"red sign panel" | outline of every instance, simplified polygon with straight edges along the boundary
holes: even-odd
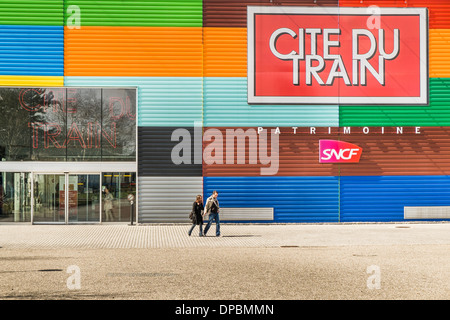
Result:
[[[248,103],[303,104],[428,104],[428,25],[426,8],[324,8],[298,7],[258,7],[248,6]]]

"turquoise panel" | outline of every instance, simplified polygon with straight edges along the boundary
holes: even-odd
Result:
[[[325,126],[335,127],[339,125],[339,107],[336,105],[249,105],[247,102],[247,78],[235,78],[209,77],[204,79],[204,126],[211,127],[220,127],[227,126],[231,127],[274,126]]]
[[[202,78],[185,77],[82,77],[68,76],[64,78],[64,86],[115,86],[119,87],[128,86],[136,86],[138,89],[138,126],[177,126],[192,127],[196,121],[201,121],[202,117]]]

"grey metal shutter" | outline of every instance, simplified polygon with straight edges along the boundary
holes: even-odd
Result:
[[[203,177],[177,177],[162,176],[158,177],[138,177],[139,214],[138,223],[190,223],[188,216],[192,208],[192,205],[197,195],[202,195],[203,191]]]

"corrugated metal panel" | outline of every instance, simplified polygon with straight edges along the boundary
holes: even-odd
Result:
[[[368,133],[364,133],[363,128],[357,127],[349,128],[350,134],[343,133],[344,128],[314,128],[315,134],[311,134],[311,128],[297,128],[295,133],[293,128],[280,128],[279,140],[278,165],[274,165],[276,158],[271,158],[269,164],[261,165],[261,152],[258,148],[259,139],[256,128],[205,128],[205,135],[210,129],[214,137],[220,132],[223,148],[220,150],[217,140],[208,139],[203,142],[204,148],[214,142],[215,152],[210,159],[209,152],[204,153],[203,176],[257,176],[262,175],[262,168],[272,167],[278,169],[274,175],[281,176],[338,176],[352,176],[417,175],[445,175],[450,174],[450,127],[367,127]],[[333,164],[319,163],[319,142],[322,139],[341,140],[355,144],[364,149],[359,163]],[[227,159],[227,147],[227,134],[238,136],[234,140],[233,159]],[[244,164],[238,164],[238,154],[244,156]],[[254,156],[256,164],[250,164],[250,153]],[[272,143],[269,139],[267,153],[271,153]],[[245,148],[240,147],[238,141],[245,141]],[[256,144],[252,147],[250,141],[252,135]],[[223,163],[217,164],[212,161],[219,158]],[[271,131],[275,128],[264,128]]]
[[[263,152],[259,145],[261,139],[257,133],[257,128],[205,128],[204,135],[211,134],[214,136],[218,135],[212,130],[220,131],[223,143],[222,151],[219,149],[217,140],[204,139],[204,148],[214,141],[215,153],[212,155],[214,159],[220,158],[223,162],[222,164],[212,163],[213,159],[208,158],[209,152],[204,152],[203,162],[203,176],[258,176],[265,175],[288,176],[335,176],[339,175],[339,166],[335,164],[331,164],[319,163],[319,139],[338,139],[337,134],[331,135],[327,133],[328,128],[317,128],[317,134],[311,134],[311,127],[297,128],[295,132],[291,127],[287,128],[280,128],[280,134],[275,134],[279,141],[278,159],[272,155],[272,140],[268,134],[267,151]],[[227,148],[231,148],[231,145],[227,145],[227,140],[233,138],[232,134],[240,138],[234,138],[234,157],[232,163],[227,158]],[[245,164],[238,164],[238,155],[245,155]],[[270,162],[263,165],[261,160],[267,154]],[[257,164],[250,164],[250,160],[249,153],[253,156]],[[240,145],[237,140],[244,141],[245,138],[245,150]],[[262,172],[262,168],[270,169],[269,174]],[[265,128],[268,132],[272,132],[276,128]],[[249,137],[254,138],[255,144],[251,144]]]
[[[247,77],[247,28],[204,28],[204,77]]]
[[[191,211],[193,202],[198,194],[202,195],[202,189],[203,183],[201,177],[138,177],[138,191],[139,195],[138,202],[139,215],[138,219],[138,223],[177,222],[189,223],[188,215]]]
[[[64,76],[64,31],[62,26],[16,26],[0,25],[0,74],[7,75]]]
[[[430,78],[430,102],[429,106],[410,106],[406,105],[402,106],[340,106],[339,111],[340,126],[434,126],[450,126],[450,108],[447,107],[450,105],[450,79],[446,78]]]
[[[166,127],[138,127],[138,166],[139,176],[202,176],[201,151],[201,128],[199,128],[198,138],[199,146],[199,150],[196,161],[194,149],[195,136],[194,128]],[[190,159],[183,159],[183,163],[175,164],[178,159],[174,159],[172,155],[175,145],[184,145],[185,143],[191,147],[187,151],[184,147],[182,152],[191,152]],[[187,153],[185,153],[179,156],[180,152],[175,152],[175,155],[180,158]],[[176,134],[174,137],[175,141],[172,141],[172,133]],[[178,138],[178,133],[183,134],[182,138]],[[175,149],[177,151],[180,149]]]
[[[217,190],[219,194],[218,198],[220,207],[246,207],[253,208],[261,207],[265,208],[270,207],[274,207],[274,222],[284,223],[291,222],[337,222],[339,212],[339,183],[337,177],[204,177],[204,199],[210,196],[213,190]]]
[[[338,126],[338,116],[339,110],[338,106],[332,105],[323,106],[313,105],[249,105],[247,102],[247,78],[221,77],[208,77],[204,79],[204,126],[216,127],[257,126],[326,126]]]
[[[450,219],[450,206],[429,206],[425,207],[404,207],[404,219],[416,219],[414,220],[423,219]]]
[[[385,134],[381,134],[381,128],[369,128],[369,134],[364,134],[362,128],[352,128],[351,134],[341,135],[339,139],[356,144],[363,149],[362,155],[359,163],[341,164],[339,173],[343,176],[364,176],[369,175],[373,176],[398,175],[446,175],[450,174],[450,127],[421,127],[417,130],[421,133],[416,135],[416,127],[405,127],[398,129],[404,132],[401,134],[397,134],[397,127],[384,128]]]
[[[444,176],[359,176],[357,177],[340,177],[340,184],[341,193],[340,200],[340,208],[341,222],[346,222],[395,221],[404,221],[404,206],[450,206],[450,176]]]
[[[222,0],[203,0],[203,25],[206,27],[247,27],[247,6],[250,5],[268,6],[272,5],[281,6],[338,6],[338,0],[230,0],[226,1]]]
[[[42,0],[38,1],[34,0],[2,0],[0,3],[0,25],[36,25],[59,26],[64,26],[64,17],[63,0]]]
[[[65,77],[65,86],[138,86],[138,126],[170,126],[193,127],[196,121],[202,121],[202,111],[203,97],[202,90],[203,78],[163,77]]]
[[[444,78],[446,77],[450,77],[450,29],[430,29],[429,32],[429,76],[436,78],[440,77]]]
[[[220,220],[233,221],[272,221],[274,216],[273,212],[274,210],[271,206],[271,208],[258,207],[260,208],[247,208],[243,207],[237,208],[226,207],[220,209]]]
[[[247,77],[247,28],[210,28],[204,28],[204,76],[209,77]],[[432,29],[429,33],[429,71],[430,77],[450,77],[450,46],[448,46],[450,39],[450,29]]]
[[[431,29],[444,28],[450,28],[450,2],[446,0],[339,0],[339,6],[346,7],[367,7],[373,5],[380,7],[410,7],[429,8],[429,26]]]
[[[47,87],[64,86],[64,77],[60,76],[61,77],[51,76],[22,76],[4,75],[0,75],[0,86],[17,86],[21,87],[26,86],[43,86]]]
[[[81,12],[81,26],[172,26],[187,27],[191,26],[202,27],[202,0],[172,0],[168,1],[150,0],[135,0],[131,1],[115,0],[104,0],[100,1],[84,0],[64,0],[66,10],[70,6],[75,5],[79,7]]]
[[[202,77],[202,58],[203,54],[202,45],[202,28],[186,27],[182,28],[178,27],[84,27],[77,29],[65,28],[65,76],[136,76],[167,77]]]

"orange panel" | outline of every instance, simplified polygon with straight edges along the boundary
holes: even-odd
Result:
[[[429,32],[429,74],[430,78],[450,78],[450,29],[430,29]]]
[[[202,77],[202,28],[170,27],[88,27],[84,26],[80,29],[73,29],[65,28],[65,76],[163,76],[186,77]]]
[[[247,77],[247,28],[204,28],[204,76],[209,77]],[[429,29],[429,76],[433,78],[440,77],[450,77],[450,29]]]
[[[446,0],[339,0],[339,6],[344,7],[367,7],[373,5],[381,7],[420,7],[429,9],[429,29],[446,29],[450,28],[450,1]]]
[[[247,28],[204,28],[204,76],[209,77],[247,77]]]

